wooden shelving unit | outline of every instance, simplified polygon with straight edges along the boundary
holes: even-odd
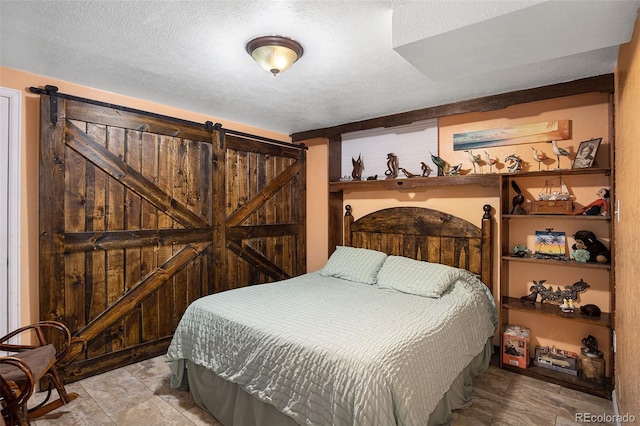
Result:
[[[520,312],[544,317],[559,321],[558,327],[569,327],[571,321],[592,327],[608,329],[611,337],[614,320],[613,292],[614,288],[612,265],[592,262],[578,262],[567,258],[561,259],[538,257],[531,255],[522,257],[512,256],[511,236],[529,232],[528,228],[545,225],[543,229],[549,226],[570,227],[576,223],[588,229],[593,226],[608,229],[608,235],[601,236],[609,239],[613,254],[613,224],[610,217],[563,214],[531,214],[523,215],[501,214],[501,249],[503,254],[500,258],[501,272],[500,284],[501,304],[501,328],[500,332],[502,349],[502,331],[508,325],[511,312]],[[520,297],[510,296],[511,278],[517,286],[525,280],[518,276],[510,276],[510,267],[525,267],[528,263],[541,271],[548,267],[571,268],[575,270],[605,271],[609,277],[610,306],[602,307],[603,312],[600,317],[589,317],[580,313],[579,308],[573,312],[562,312],[556,304],[546,302],[533,304],[520,301]],[[556,170],[527,172],[517,174],[501,175],[501,200],[502,212],[509,212],[512,207],[511,201],[514,194],[510,184],[514,179],[523,191],[528,189],[528,184],[535,186],[540,178],[571,177],[571,181],[578,184],[586,179],[592,181],[600,176],[606,182],[608,187],[613,188],[612,170],[608,168],[589,168],[585,169]],[[579,377],[533,365],[526,368],[519,368],[503,362],[500,355],[500,368],[606,398],[611,398],[612,378],[608,378],[602,383],[585,380]],[[610,370],[613,377],[613,362],[614,354],[612,348],[607,348],[610,359]]]

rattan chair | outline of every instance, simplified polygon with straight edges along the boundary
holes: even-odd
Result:
[[[64,324],[54,321],[43,321],[35,324],[23,327],[8,334],[0,339],[0,351],[10,352],[10,356],[0,357],[0,404],[2,411],[2,419],[9,425],[27,425],[30,421],[74,400],[78,395],[74,393],[67,393],[57,369],[67,353],[71,344],[71,334],[69,330]],[[36,406],[28,409],[27,404],[36,387],[37,383],[44,379],[48,386],[46,399]],[[34,333],[36,343],[32,345],[25,345],[8,343],[9,339],[27,332]],[[58,334],[58,340],[52,337],[50,341],[57,341],[56,346],[47,342],[44,335],[53,336],[48,332]],[[54,387],[58,393],[58,399],[49,402]]]

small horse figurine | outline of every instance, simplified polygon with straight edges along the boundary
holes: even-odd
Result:
[[[505,158],[505,162],[508,162],[509,164],[508,168],[509,172],[516,173],[521,171],[522,170],[522,166],[523,160],[514,154],[510,155]]]

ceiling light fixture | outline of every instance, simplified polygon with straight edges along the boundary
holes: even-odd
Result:
[[[249,41],[246,46],[246,50],[261,67],[275,76],[289,68],[294,63],[303,55],[304,49],[300,43],[287,37],[277,36],[262,36]]]

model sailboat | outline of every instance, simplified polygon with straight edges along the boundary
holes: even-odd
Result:
[[[542,190],[539,194],[539,200],[543,201],[566,200],[570,200],[570,194],[566,185],[562,177],[560,177],[560,191],[552,191],[552,185],[546,180],[545,185]]]

